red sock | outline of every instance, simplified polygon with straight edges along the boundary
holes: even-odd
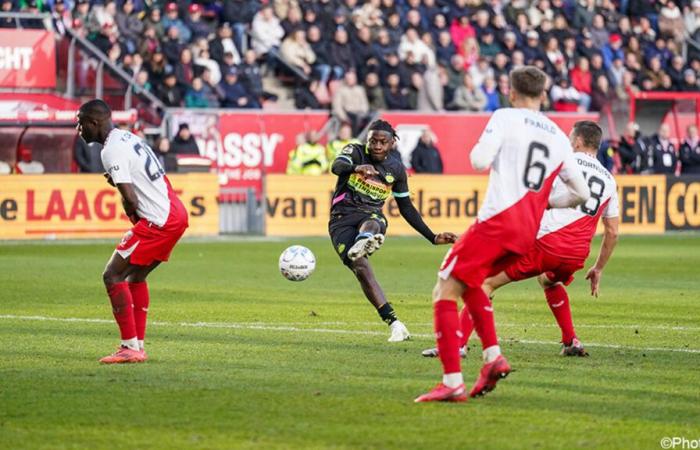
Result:
[[[439,353],[439,357],[442,363],[445,374],[456,373],[461,372],[459,350],[461,335],[457,310],[457,305],[455,301],[445,300],[440,300],[434,303],[434,324],[437,340],[437,345]]]
[[[564,286],[558,284],[544,290],[547,302],[562,332],[562,342],[565,344],[570,344],[572,340],[576,337],[574,329],[568,295]]]
[[[463,347],[467,345],[470,337],[474,328],[472,320],[467,306],[466,305],[466,297],[464,297],[465,305],[460,312],[459,318],[460,320],[460,325],[462,333],[462,338],[460,344]]]
[[[463,295],[466,299],[467,307],[475,328],[482,342],[482,348],[485,349],[498,344],[496,332],[492,305],[488,297],[481,287],[475,288],[468,287]]]
[[[112,306],[114,316],[120,330],[122,340],[132,339],[137,336],[134,319],[133,308],[133,302],[130,290],[127,282],[121,282],[110,285],[107,290]]]
[[[149,305],[149,294],[147,282],[143,282],[133,283],[129,283],[129,287],[133,300],[135,325],[137,338],[142,341],[144,340],[147,320],[147,313]]]

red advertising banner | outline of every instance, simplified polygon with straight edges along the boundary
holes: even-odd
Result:
[[[288,113],[179,110],[173,113],[170,123],[170,135],[175,136],[180,124],[187,123],[198,144],[200,155],[212,161],[222,187],[252,187],[260,192],[263,174],[285,174],[289,152],[295,148],[298,140],[307,130],[319,131],[330,117],[326,112],[306,112]],[[446,174],[470,174],[475,173],[470,164],[468,154],[477,141],[489,118],[490,114],[472,114],[450,113],[429,114],[396,112],[386,112],[381,115],[396,127],[399,138],[398,146],[405,162],[410,161],[410,155],[424,130],[429,129],[435,134],[438,148],[442,157]],[[568,134],[576,120],[598,120],[598,114],[552,114],[548,116]]]
[[[223,112],[204,112],[187,110],[174,113],[170,126],[170,135],[175,136],[181,123],[187,123],[198,144],[200,155],[213,161],[222,187],[253,187],[260,190],[263,173],[285,173],[289,154],[297,145],[297,140],[307,131],[321,129],[330,116],[323,112],[278,113],[262,112],[255,113]]]
[[[398,148],[406,164],[410,161],[410,156],[424,131],[428,129],[432,131],[436,138],[436,146],[440,152],[446,174],[471,174],[476,173],[471,166],[469,159],[469,153],[478,140],[490,117],[489,113],[445,113],[429,114],[398,112],[383,112],[381,118],[393,124],[399,137]],[[547,114],[566,134],[570,132],[575,122],[581,120],[598,120],[598,113],[578,114],[554,114]]]
[[[52,32],[41,30],[0,29],[0,87],[19,88],[56,88],[56,58],[55,39]]]

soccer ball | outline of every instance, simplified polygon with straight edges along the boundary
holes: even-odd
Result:
[[[308,278],[313,272],[315,268],[316,262],[314,254],[308,248],[298,245],[293,245],[284,250],[280,256],[279,261],[279,270],[285,278],[291,281],[302,281]]]

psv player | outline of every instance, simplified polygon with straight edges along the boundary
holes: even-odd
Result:
[[[456,301],[460,296],[464,299],[482,343],[484,364],[470,394],[473,398],[495,389],[497,381],[510,373],[510,366],[501,353],[496,334],[492,306],[482,287],[487,276],[501,271],[533,247],[543,214],[549,203],[549,207],[571,207],[586,201],[590,195],[588,187],[576,162],[567,136],[550,120],[539,112],[547,78],[542,71],[530,65],[512,70],[510,76],[512,108],[499,109],[493,114],[470,156],[472,165],[477,171],[491,168],[486,196],[475,223],[459,239],[446,256],[438,274],[438,280],[433,293],[435,330],[439,355],[443,368],[443,379],[433,390],[416,398],[415,402],[444,401],[465,401],[467,397],[461,371],[459,353],[461,334]],[[569,187],[559,195],[550,197],[552,185],[557,177]]]
[[[124,236],[108,262],[103,274],[103,279],[121,335],[121,344],[115,353],[103,358],[99,362],[110,364],[144,362],[147,358],[144,345],[149,296],[146,279],[149,273],[162,262],[167,261],[172,250],[188,226],[187,212],[177,196],[152,150],[141,138],[129,132],[114,127],[111,120],[111,110],[103,100],[92,100],[82,105],[78,113],[78,133],[88,143],[97,142],[103,145],[101,156],[107,181],[119,190],[125,213],[134,225]]]
[[[448,232],[436,234],[426,225],[411,201],[405,168],[396,152],[392,152],[396,137],[394,128],[386,121],[378,120],[370,123],[367,144],[363,145],[352,143],[344,147],[332,165],[331,172],[338,176],[330,213],[329,232],[334,248],[343,262],[356,276],[366,297],[376,309],[381,319],[390,326],[391,333],[388,342],[399,342],[409,339],[410,335],[405,325],[400,321],[376,279],[368,259],[383,244],[388,224],[382,212],[382,208],[387,198],[393,195],[403,218],[417,231],[434,245],[454,243],[458,236]]]
[[[604,234],[599,255],[593,267],[588,270],[586,277],[590,282],[591,294],[597,297],[602,273],[616,245],[619,225],[619,210],[616,184],[613,177],[596,158],[603,130],[594,122],[582,121],[575,123],[570,138],[575,153],[575,159],[587,181],[591,194],[588,200],[575,208],[561,209],[550,209],[545,211],[534,248],[505,270],[486,280],[483,286],[485,293],[490,296],[496,289],[509,283],[537,276],[548,304],[561,330],[563,347],[561,353],[565,356],[588,356],[587,352],[575,333],[566,286],[572,282],[574,273],[584,267],[598,223],[601,218],[604,226]],[[473,327],[468,311],[464,310],[460,313],[462,332],[462,348],[466,345]],[[559,195],[568,188],[556,180],[552,192],[553,197]],[[423,356],[438,356],[437,348],[423,351]]]

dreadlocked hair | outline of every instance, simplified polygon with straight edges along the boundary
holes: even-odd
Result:
[[[371,123],[368,129],[370,131],[374,130],[377,131],[381,131],[388,132],[393,138],[398,140],[398,136],[395,130],[390,123],[384,120],[376,120]]]

